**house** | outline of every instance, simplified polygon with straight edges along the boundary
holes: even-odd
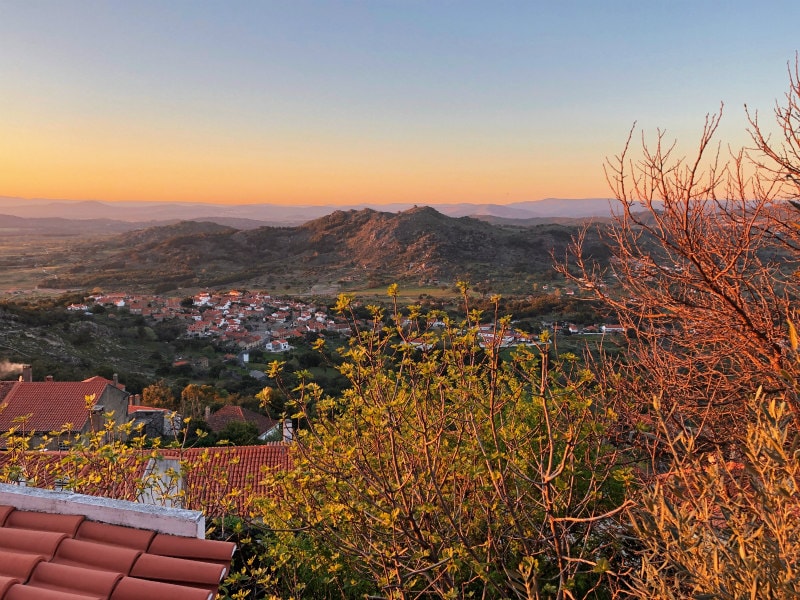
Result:
[[[128,399],[130,395],[118,381],[115,375],[113,381],[97,376],[78,382],[57,382],[49,375],[44,382],[33,382],[31,367],[26,365],[19,381],[0,381],[0,434],[14,430],[32,436],[31,445],[36,446],[44,436],[53,432],[60,432],[67,436],[101,430],[109,417],[118,426],[128,421]],[[56,446],[59,440],[54,438],[49,445]]]
[[[601,326],[601,333],[625,333],[626,329],[619,324],[605,324]]]
[[[278,339],[269,342],[265,344],[265,349],[270,352],[283,352],[287,351],[291,349],[289,342],[285,339]]]
[[[214,413],[207,416],[206,421],[213,432],[219,433],[225,429],[230,423],[235,422],[250,423],[256,426],[258,433],[258,438],[263,441],[271,437],[278,437],[283,438],[283,422],[279,420],[275,420],[263,415],[239,406],[231,405],[226,405]]]
[[[267,378],[267,374],[263,371],[255,369],[251,369],[253,370],[249,370],[248,375],[253,378],[260,381],[262,380],[266,380]]]
[[[427,351],[435,347],[432,337],[413,337],[405,341],[404,344],[423,351]]]
[[[186,449],[180,456],[184,474],[183,486],[186,492],[183,502],[184,508],[201,511],[211,517],[233,514],[246,515],[251,511],[254,500],[268,496],[274,491],[265,480],[264,474],[275,471],[288,471],[292,466],[289,443],[272,442],[256,446],[236,446]],[[163,455],[168,458],[168,450]]]

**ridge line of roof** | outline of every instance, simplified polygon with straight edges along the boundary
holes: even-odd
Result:
[[[151,530],[174,535],[204,539],[205,535],[205,517],[200,511],[146,504],[82,494],[66,491],[58,491],[0,483],[0,504],[9,505],[19,509],[56,514],[79,514],[96,521]]]

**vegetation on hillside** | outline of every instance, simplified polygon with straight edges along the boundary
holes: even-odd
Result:
[[[180,288],[228,286],[302,288],[304,292],[317,286],[337,290],[389,285],[393,281],[431,286],[450,285],[460,277],[478,281],[491,280],[495,290],[516,293],[526,292],[534,278],[552,271],[551,253],[562,254],[578,227],[544,223],[527,227],[496,226],[470,217],[450,218],[427,206],[390,214],[369,209],[336,212],[298,227],[262,227],[250,230],[240,230],[211,223],[185,222],[127,233],[75,249],[72,254],[81,257],[80,261],[67,261],[40,284],[46,287],[89,289],[98,285],[163,292]],[[600,259],[605,252],[604,246],[593,238],[593,248]]]

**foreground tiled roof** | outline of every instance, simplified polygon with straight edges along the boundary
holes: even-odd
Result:
[[[159,600],[212,600],[216,594],[220,582],[228,572],[234,547],[231,543],[170,535],[89,520],[82,515],[54,514],[22,510],[0,504],[0,600]]]
[[[0,431],[7,431],[18,424],[13,421],[22,416],[31,415],[20,428],[28,432],[43,432],[60,431],[65,424],[73,424],[73,430],[80,430],[88,420],[90,414],[85,402],[85,397],[92,395],[99,399],[109,385],[113,385],[112,381],[97,376],[80,382],[29,382],[23,381],[13,382],[2,401],[3,408],[0,412]]]

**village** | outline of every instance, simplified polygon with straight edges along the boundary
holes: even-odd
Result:
[[[245,292],[232,290],[225,292],[202,292],[192,297],[183,299],[152,295],[117,293],[88,296],[87,303],[72,304],[66,308],[72,311],[81,311],[91,314],[91,304],[124,308],[134,315],[139,315],[152,322],[175,320],[185,322],[185,336],[193,338],[207,338],[234,344],[243,349],[263,348],[272,352],[289,350],[288,338],[303,336],[310,332],[328,331],[346,335],[350,333],[350,324],[341,317],[333,318],[328,314],[327,307],[309,304],[296,300],[278,300],[263,292]]]
[[[223,344],[232,344],[243,350],[263,349],[269,352],[284,352],[290,349],[290,339],[316,333],[322,335],[326,332],[348,337],[354,327],[364,328],[371,325],[365,319],[352,323],[342,315],[332,315],[327,305],[308,303],[298,299],[278,298],[262,291],[202,291],[184,299],[157,295],[131,294],[122,292],[87,296],[86,302],[70,304],[66,309],[91,314],[92,305],[119,307],[155,323],[171,320],[185,323],[184,337],[213,340]],[[557,319],[541,320],[541,330],[548,330],[554,334],[605,334],[624,333],[625,329],[615,323],[578,324]],[[538,337],[510,328],[499,335],[493,324],[484,324],[479,329],[481,345],[506,347],[537,342]],[[444,322],[432,318],[425,328],[434,330],[444,327]],[[416,346],[429,345],[414,337],[409,343]],[[400,323],[405,328],[411,327],[412,323],[407,319]],[[568,289],[565,294],[572,297],[575,291]]]

